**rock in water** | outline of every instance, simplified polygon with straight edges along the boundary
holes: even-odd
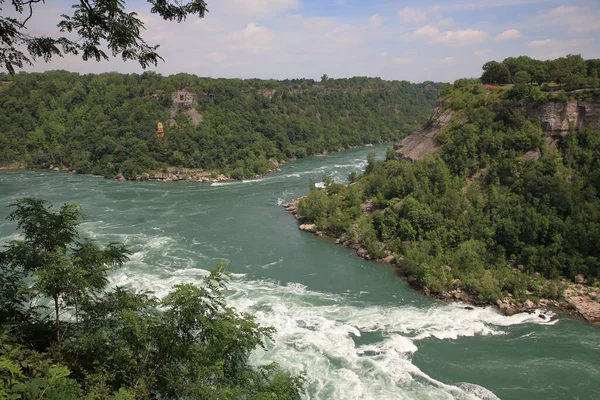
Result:
[[[306,231],[308,232],[315,233],[317,229],[315,224],[301,224],[299,227],[300,230]]]

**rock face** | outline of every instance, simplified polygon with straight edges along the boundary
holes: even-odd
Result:
[[[569,125],[572,121],[576,129],[581,129],[589,125],[600,130],[600,100],[570,100],[563,102],[555,101],[536,106],[526,106],[527,116],[540,119],[542,130],[549,136],[564,134],[569,131]],[[433,153],[441,147],[434,137],[452,124],[463,124],[468,120],[458,112],[450,109],[444,102],[438,101],[430,119],[425,125],[401,141],[395,144],[394,148],[399,157],[415,161],[421,159],[427,154]],[[534,151],[526,154],[526,159],[537,159],[541,153]],[[550,140],[550,146],[556,145],[555,141]]]
[[[527,110],[528,116],[540,118],[541,126],[543,131],[548,133],[553,132],[559,133],[568,131],[570,122],[574,123],[576,129],[580,129],[586,126],[591,126],[600,130],[600,100],[570,100],[565,102],[550,102]]]
[[[579,284],[573,284],[565,290],[564,295],[565,300],[572,307],[585,319],[590,323],[596,324],[600,324],[600,288],[589,287]]]
[[[440,144],[435,140],[435,136],[442,130],[449,126],[452,123],[465,123],[467,118],[463,117],[458,119],[459,113],[453,110],[448,109],[443,102],[438,101],[434,110],[433,115],[427,123],[412,134],[401,141],[395,144],[394,148],[398,156],[415,161],[421,159],[427,154],[433,153],[440,148]]]
[[[301,224],[299,227],[299,229],[305,231],[313,233],[315,233],[317,232],[316,225],[314,224]]]

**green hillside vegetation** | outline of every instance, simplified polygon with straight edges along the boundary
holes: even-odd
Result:
[[[222,172],[237,179],[264,173],[271,168],[268,159],[283,160],[372,143],[391,141],[404,137],[426,121],[439,93],[439,83],[412,84],[405,81],[385,81],[374,78],[328,79],[325,75],[320,82],[308,79],[278,81],[270,80],[211,79],[182,74],[165,77],[151,72],[127,75],[115,73],[82,75],[61,71],[0,76],[0,122],[3,128],[0,137],[0,165],[21,164],[33,168],[63,166],[81,173],[90,173],[112,177],[120,173],[130,178],[147,171],[158,171],[170,166]],[[182,87],[198,96],[197,110],[204,120],[196,126],[181,110],[175,117],[177,127],[165,123],[165,138],[156,138],[157,121],[165,122],[170,118],[171,94]]]
[[[600,70],[600,59],[585,60],[579,55],[568,55],[557,59],[544,61],[533,59],[527,56],[511,57],[507,58],[501,62],[491,61],[485,63],[482,67],[484,71],[481,77],[482,84],[534,84],[542,86],[545,91],[557,90],[557,86],[569,90],[574,90],[584,88],[598,88],[600,84],[599,80]]]
[[[123,265],[130,253],[122,244],[112,243],[105,247],[79,237],[77,227],[82,214],[79,205],[65,204],[55,212],[43,200],[28,198],[17,201],[8,219],[15,220],[23,238],[12,241],[0,251],[0,399],[87,399],[91,400],[178,399],[299,399],[303,388],[303,378],[282,371],[275,363],[254,367],[248,361],[251,351],[265,344],[274,332],[273,328],[260,326],[252,315],[240,313],[226,303],[223,293],[229,278],[224,265],[217,266],[199,287],[189,283],[177,285],[161,300],[149,292],[137,292],[123,288],[108,289],[107,273]]]
[[[515,86],[508,90],[486,90],[478,80],[460,80],[446,89],[440,103],[467,115],[467,123],[451,126],[438,134],[437,139],[442,145],[440,151],[419,161],[399,160],[390,148],[385,161],[376,161],[371,154],[364,175],[350,177],[352,184],[345,186],[325,179],[325,191],[312,186],[308,195],[299,202],[298,212],[304,222],[312,222],[329,235],[357,241],[376,259],[395,253],[400,269],[415,286],[439,293],[461,288],[485,302],[502,299],[509,293],[519,299],[540,297],[554,299],[562,294],[558,278],[576,279],[580,274],[591,283],[600,278],[600,190],[600,132],[589,127],[578,131],[573,129],[559,141],[555,151],[548,147],[538,120],[527,119],[523,104],[546,101],[566,94],[543,93],[538,86]],[[524,156],[532,150],[540,150],[540,158]],[[579,95],[600,98],[599,92],[586,92]]]

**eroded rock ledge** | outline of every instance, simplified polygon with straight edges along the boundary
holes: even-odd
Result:
[[[595,99],[581,100],[572,99],[564,101],[552,101],[539,105],[521,104],[530,118],[539,119],[542,130],[549,140],[553,137],[567,134],[572,123],[577,130],[590,126],[600,130],[600,100]],[[436,104],[430,120],[423,126],[410,135],[395,144],[394,148],[399,157],[409,159],[414,161],[422,159],[425,155],[433,153],[439,150],[441,146],[436,139],[437,135],[455,125],[462,125],[468,120],[465,114],[450,108],[450,103],[440,100]],[[550,146],[556,146],[556,140],[550,140]]]

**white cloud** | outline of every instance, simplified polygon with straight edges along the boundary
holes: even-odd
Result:
[[[478,44],[482,43],[486,41],[488,37],[488,33],[478,30],[467,29],[465,30],[461,30],[442,32],[440,36],[434,40],[435,43],[441,43],[445,44],[463,46],[465,45]]]
[[[487,33],[482,31],[469,29],[449,31],[442,32],[436,27],[431,25],[427,25],[415,30],[412,34],[404,35],[401,38],[408,40],[423,40],[433,44],[442,44],[454,46],[463,46],[482,43],[486,41],[488,37]]]
[[[544,40],[535,40],[530,42],[529,45],[531,47],[540,47],[554,44],[557,41],[550,39],[546,39]]]
[[[590,7],[558,7],[541,5],[544,0],[538,0],[538,9],[546,10],[527,21],[530,30],[539,36],[505,42],[493,40],[505,30],[515,28],[521,30],[521,25],[514,25],[520,9],[516,9],[512,20],[501,13],[482,12],[475,15],[477,25],[457,25],[448,16],[459,17],[460,13],[446,14],[451,2],[439,1],[440,8],[416,5],[402,10],[409,3],[395,2],[397,16],[385,12],[385,8],[367,13],[355,14],[352,7],[340,7],[338,15],[332,15],[327,7],[311,8],[310,15],[303,15],[303,0],[220,0],[209,5],[210,13],[203,19],[191,18],[180,24],[169,23],[148,12],[149,7],[136,7],[147,28],[141,35],[151,44],[161,45],[157,52],[166,60],[152,69],[164,75],[183,72],[215,77],[270,78],[319,77],[325,72],[332,76],[347,77],[355,75],[380,76],[385,79],[405,79],[413,81],[434,80],[452,81],[460,77],[480,75],[480,65],[484,60],[509,56],[505,51],[516,51],[537,58],[554,58],[571,53],[581,53],[584,58],[595,58],[600,54],[600,42],[595,38],[600,31],[591,31],[597,22],[600,9],[593,4],[599,0],[585,0]],[[39,62],[25,70],[66,69],[83,73],[109,71],[144,72],[136,62],[122,62],[119,58],[106,62],[82,62],[80,57],[55,58],[50,64]],[[28,33],[57,35],[57,24],[60,14],[73,11],[60,1],[41,6],[28,26]],[[582,27],[567,23],[574,14],[580,16]],[[487,0],[479,3],[489,6],[491,2],[517,2],[521,0]],[[576,28],[587,32],[579,34],[573,33]],[[595,15],[590,19],[581,13]],[[509,48],[517,44],[521,50]],[[489,28],[493,35],[486,33]]]
[[[412,59],[411,58],[403,57],[393,57],[392,59],[392,63],[401,65],[411,63],[412,61]]]
[[[447,65],[454,65],[456,62],[456,57],[452,56],[447,56],[449,57],[445,57],[442,62]]]
[[[427,14],[423,11],[406,7],[398,12],[398,17],[404,22],[411,23],[415,23],[424,22],[428,20]]]
[[[224,62],[227,58],[226,54],[225,54],[221,52],[212,52],[208,54],[210,55],[209,56],[212,61],[216,63],[220,63]]]
[[[513,29],[509,29],[501,33],[494,38],[497,40],[504,41],[508,40],[512,40],[520,38],[523,35],[517,30]]]
[[[234,33],[230,36],[231,43],[228,47],[229,50],[235,50],[244,51],[252,53],[263,53],[268,52],[271,48],[274,36],[273,32],[269,29],[251,22],[242,30]]]
[[[334,27],[337,23],[335,19],[328,17],[314,17],[306,18],[302,17],[303,24],[305,28],[310,29],[311,31],[327,29]]]
[[[371,25],[376,26],[381,26],[382,22],[382,17],[378,14],[376,14],[370,17],[370,21]]]
[[[573,6],[560,6],[538,14],[537,19],[538,22],[546,26],[567,26],[572,32],[581,33],[586,33],[598,30],[600,30],[600,10],[589,7]]]
[[[224,15],[228,13],[235,12],[245,14],[251,17],[251,18],[256,17],[273,16],[290,10],[300,8],[300,0],[235,0],[228,2],[226,9],[222,9],[217,5],[215,12]],[[209,4],[210,16],[213,12]]]
[[[546,39],[542,40],[535,40],[530,42],[528,47],[545,47],[549,46],[556,47],[580,47],[588,43],[590,41],[585,39],[561,40]]]
[[[416,30],[411,34],[407,35],[403,35],[403,38],[407,39],[418,40],[422,40],[433,41],[440,36],[440,32],[438,28],[434,26],[430,25],[426,25]]]

